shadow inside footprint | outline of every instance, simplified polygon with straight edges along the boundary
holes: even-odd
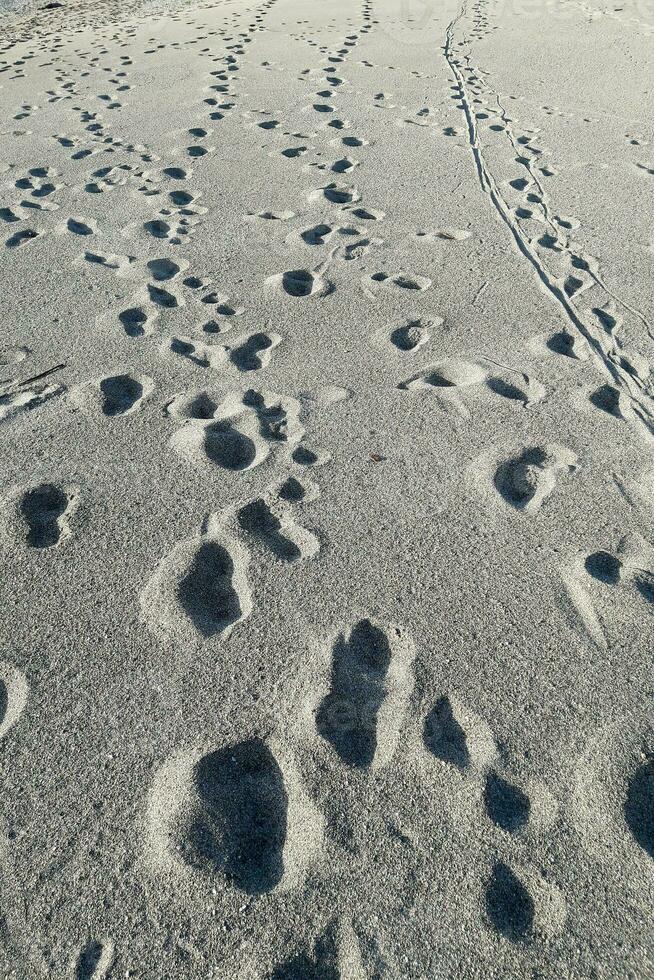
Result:
[[[390,338],[392,343],[400,350],[406,352],[411,351],[422,345],[427,338],[427,331],[420,321],[413,321],[392,331]]]
[[[316,724],[319,734],[330,742],[342,761],[353,767],[368,768],[373,761],[377,745],[377,718],[387,692],[385,681],[391,658],[391,650],[385,633],[365,618],[355,626],[348,639],[342,634],[333,647],[330,692],[321,703],[316,715]]]
[[[622,418],[620,403],[620,393],[616,387],[606,384],[599,388],[590,395],[590,402],[597,408],[617,418]]]
[[[204,447],[207,457],[213,462],[225,469],[236,471],[244,470],[251,466],[256,458],[256,446],[252,439],[239,431],[228,421],[223,420],[215,423],[206,428],[204,436]]]
[[[493,822],[502,829],[512,833],[518,830],[527,824],[530,812],[530,799],[520,789],[505,780],[497,772],[491,771],[487,776],[484,794],[484,800],[487,812]]]
[[[650,603],[654,604],[654,572],[647,570],[638,570],[634,575],[633,580],[635,587],[644,599]]]
[[[327,929],[325,933],[316,939],[313,956],[307,953],[298,953],[276,967],[271,975],[269,980],[341,980],[342,974],[339,965],[338,949],[331,929]]]
[[[521,401],[525,404],[528,400],[525,392],[516,386],[498,377],[489,377],[486,382],[488,388],[494,393],[510,400]]]
[[[159,258],[147,262],[147,267],[154,281],[166,281],[175,277],[180,271],[180,266],[172,260],[164,258]]]
[[[585,570],[591,576],[597,580],[610,585],[618,584],[620,580],[622,566],[622,562],[615,556],[605,551],[598,551],[587,556],[584,563]]]
[[[627,824],[638,844],[654,859],[654,758],[650,758],[639,767],[633,775],[629,784],[624,811]]]
[[[225,548],[215,541],[205,541],[199,548],[195,555],[188,571],[177,586],[177,594],[181,605],[198,630],[206,637],[222,632],[228,627],[242,618],[242,611],[239,597],[233,586],[234,565],[231,557]]]
[[[62,534],[61,519],[70,505],[68,495],[60,488],[52,484],[44,484],[25,493],[21,503],[20,510],[28,526],[27,543],[30,547],[41,549],[57,546]]]
[[[332,226],[325,224],[318,224],[301,232],[301,238],[308,244],[312,246],[324,244],[326,239],[332,232],[334,230]]]
[[[243,344],[233,350],[230,355],[230,359],[240,372],[246,372],[258,370],[264,366],[264,361],[260,354],[265,351],[270,350],[273,342],[270,337],[266,333],[260,332],[250,336]]]
[[[302,557],[302,553],[296,544],[282,533],[282,524],[262,499],[257,499],[243,507],[238,513],[238,523],[244,531],[262,539],[276,557],[281,560],[290,562],[295,561]]]
[[[447,696],[442,696],[425,720],[423,735],[424,742],[429,751],[442,760],[454,765],[460,769],[465,769],[470,765],[471,759],[465,732],[455,716],[452,704]]]
[[[100,389],[104,397],[102,408],[104,414],[111,417],[122,415],[129,411],[139,400],[143,394],[143,387],[141,383],[129,375],[122,375],[103,379],[100,384]]]
[[[306,270],[294,270],[283,273],[282,278],[282,287],[287,294],[293,297],[306,297],[313,293],[316,286],[316,276],[312,273]]]
[[[536,495],[538,491],[540,482],[543,478],[548,457],[546,452],[541,447],[532,447],[523,451],[521,455],[505,461],[497,469],[494,480],[496,488],[507,502],[517,509],[524,509]]]
[[[118,318],[128,336],[134,337],[139,336],[143,336],[145,332],[145,325],[147,321],[147,315],[142,309],[135,307],[123,311],[118,314]]]
[[[83,222],[74,218],[70,217],[67,222],[66,228],[72,233],[81,236],[88,236],[93,234],[92,228],[87,225]]]
[[[272,890],[283,879],[283,851],[286,839],[288,799],[282,772],[274,757],[263,741],[253,738],[208,754],[201,759],[196,768],[195,781],[198,804],[189,832],[188,847],[190,861],[209,874],[222,873],[238,888],[250,894],[261,894]]]
[[[74,980],[103,980],[113,963],[113,948],[111,944],[106,945],[96,940],[92,940],[81,951],[75,965]]]
[[[535,915],[535,908],[533,900],[526,888],[506,864],[499,862],[494,867],[486,892],[486,909],[491,922],[495,928],[513,942],[526,939],[531,931]]]

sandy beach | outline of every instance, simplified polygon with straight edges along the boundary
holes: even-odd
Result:
[[[135,3],[66,1],[3,7],[0,18],[0,766],[0,977],[30,980],[377,980],[385,977],[448,980],[647,980],[654,977],[654,379],[654,124],[652,117],[653,8],[643,0],[513,0],[231,0]]]

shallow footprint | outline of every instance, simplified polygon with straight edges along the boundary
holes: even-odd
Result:
[[[4,737],[19,719],[26,705],[29,691],[27,681],[22,672],[3,660],[0,664],[0,739]]]
[[[650,757],[637,768],[629,783],[624,809],[627,825],[639,846],[654,860],[654,758]]]
[[[437,758],[462,770],[473,768],[481,769],[490,763],[497,754],[497,749],[490,729],[486,722],[468,710],[454,698],[445,695],[440,697],[425,719],[423,731],[423,740],[426,747]]]
[[[114,963],[115,957],[114,947],[111,942],[105,941],[92,940],[81,950],[74,968],[74,980],[105,980]]]
[[[430,328],[443,322],[441,318],[437,318],[434,320],[411,320],[404,325],[393,330],[390,335],[390,340],[397,349],[403,352],[415,351],[429,342],[431,337]]]
[[[574,469],[575,456],[569,450],[553,446],[533,446],[525,449],[518,455],[511,456],[497,467],[494,477],[494,485],[504,500],[514,508],[529,513],[535,513],[555,488],[558,474],[570,472]]]

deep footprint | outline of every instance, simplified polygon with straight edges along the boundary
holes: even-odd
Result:
[[[214,541],[205,541],[198,549],[186,574],[177,585],[177,593],[179,601],[196,628],[203,636],[208,637],[224,632],[227,628],[241,619],[243,615],[239,596],[233,586],[234,564],[226,548]]]
[[[249,894],[262,894],[270,891],[282,880],[284,869],[283,852],[287,834],[288,799],[282,772],[273,755],[263,741],[254,738],[204,755],[195,768],[194,781],[197,800],[188,831],[188,836],[181,846],[187,861],[208,875],[222,874],[237,888]]]
[[[20,510],[28,528],[26,541],[29,547],[44,549],[56,546],[64,533],[64,518],[72,501],[64,490],[53,484],[43,484],[26,492],[21,501]]]
[[[143,396],[144,391],[143,386],[137,379],[127,374],[102,379],[100,386],[100,390],[103,396],[102,410],[105,415],[112,417],[123,415],[127,413],[136,406]]]

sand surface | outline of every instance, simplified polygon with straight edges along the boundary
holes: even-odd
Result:
[[[0,869],[1,977],[282,980],[404,978],[654,978],[654,750],[652,664],[654,645],[654,406],[652,12],[646,3],[558,0],[537,5],[476,0],[285,0],[129,4],[73,1],[31,15],[5,9],[0,28],[0,490]]]

